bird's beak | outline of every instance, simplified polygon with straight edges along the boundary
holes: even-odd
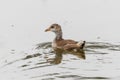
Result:
[[[46,32],[51,31],[51,29],[49,28],[44,31]]]

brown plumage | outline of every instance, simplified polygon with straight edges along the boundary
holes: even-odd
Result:
[[[67,40],[63,39],[62,34],[62,30],[60,25],[58,24],[52,24],[50,27],[45,30],[45,32],[50,31],[54,32],[56,36],[52,43],[52,47],[55,49],[56,48],[64,49],[65,50],[78,49],[83,49],[85,44],[85,41],[79,42],[72,40]]]

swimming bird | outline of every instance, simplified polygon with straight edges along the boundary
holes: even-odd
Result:
[[[53,24],[44,31],[46,32],[50,31],[55,33],[55,38],[52,43],[52,45],[53,49],[57,49],[55,48],[66,50],[80,49],[83,49],[85,45],[85,41],[82,41],[78,42],[73,40],[67,39],[63,39],[63,35],[61,26],[60,25],[55,23],[56,24]]]

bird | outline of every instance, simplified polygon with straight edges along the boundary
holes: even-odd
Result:
[[[55,33],[55,37],[52,43],[52,47],[53,49],[57,49],[70,50],[74,50],[77,49],[75,50],[82,49],[83,49],[85,45],[85,42],[87,41],[78,41],[80,42],[69,39],[63,39],[63,35],[61,25],[60,25],[56,23],[55,23],[51,25],[46,29],[45,28],[45,32],[51,31],[51,32]]]

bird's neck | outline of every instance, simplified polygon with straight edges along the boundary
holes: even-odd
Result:
[[[62,35],[62,31],[58,32],[55,32],[55,37],[56,35],[55,40],[63,40]]]

